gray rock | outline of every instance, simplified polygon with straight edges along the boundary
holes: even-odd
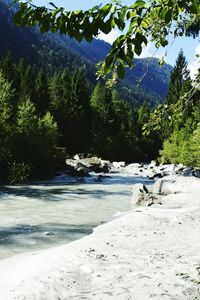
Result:
[[[111,163],[114,165],[112,166],[118,169],[122,168],[126,166],[126,163],[123,161],[119,161],[121,162],[115,162]]]
[[[89,172],[89,168],[88,168],[79,161],[81,160],[77,160],[67,159],[66,162],[66,171],[65,171],[68,175],[75,176],[81,176],[79,177],[87,176]]]
[[[77,159],[67,159],[66,162],[66,167],[69,175],[76,176],[85,176],[90,172],[103,173],[101,172],[106,173],[110,171],[111,167],[112,166],[110,162],[105,160],[101,160],[101,159],[96,157],[86,158],[80,159],[80,155],[76,155],[75,158]]]
[[[154,204],[156,199],[156,197],[152,195],[148,192],[148,190],[146,186],[142,184],[134,184],[131,188],[133,195],[131,201],[131,208],[134,208],[138,206],[150,206]]]
[[[189,167],[184,169],[180,172],[181,177],[182,176],[187,176],[185,177],[192,176],[193,176],[193,169]]]
[[[159,179],[154,183],[153,190],[153,194],[164,195],[168,195],[174,193],[173,183],[176,181],[172,179],[171,180],[167,179],[162,178],[164,179]]]
[[[161,173],[158,173],[154,174],[154,175],[149,177],[149,179],[154,180],[159,178],[163,178],[163,174]]]
[[[200,178],[200,169],[195,168],[193,171],[193,176],[198,177],[196,178]]]
[[[200,178],[200,169],[196,168],[193,168],[189,167],[187,168],[183,168],[179,171],[179,175],[187,177],[195,176],[194,177]]]

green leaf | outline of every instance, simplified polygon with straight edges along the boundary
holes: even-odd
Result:
[[[161,38],[160,41],[161,46],[165,47],[166,46],[168,45],[168,41],[164,38]]]
[[[106,34],[107,34],[112,30],[112,26],[111,25],[112,19],[108,19],[103,25],[101,28],[101,31]]]
[[[51,2],[48,4],[52,6],[56,9],[58,9],[58,8],[53,2]]]
[[[169,8],[165,15],[165,20],[166,24],[170,23],[172,19],[172,10]]]
[[[125,27],[125,22],[120,19],[115,18],[115,22],[117,25],[120,31],[121,30],[122,31]]]
[[[142,8],[144,8],[146,6],[146,2],[141,0],[137,0],[134,4],[133,7]]]
[[[117,66],[117,74],[119,78],[123,79],[125,77],[125,73],[126,73],[124,65],[121,63]]]
[[[14,15],[13,19],[14,17],[14,21],[16,25],[20,25],[21,23],[22,18],[24,13],[22,10],[20,10]]]

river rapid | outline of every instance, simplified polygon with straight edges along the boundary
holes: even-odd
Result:
[[[145,184],[150,184],[153,182],[144,177],[134,176],[128,174],[110,173],[99,183],[97,174],[92,174],[88,177],[82,178],[73,178],[63,175],[56,177],[50,181],[33,183],[27,185],[5,186],[0,188],[0,259],[24,252],[43,249],[62,244],[78,239],[92,232],[93,228],[102,222],[110,220],[115,213],[129,210],[131,195],[130,186],[135,183],[141,182]]]

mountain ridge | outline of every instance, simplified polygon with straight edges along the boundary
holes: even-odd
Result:
[[[13,10],[8,4],[9,0],[0,2],[0,44],[1,42],[0,56],[5,55],[10,49],[15,59],[22,57],[29,63],[39,64],[43,67],[49,67],[53,72],[55,68],[63,67],[67,66],[71,69],[72,62],[78,60],[73,64],[82,65],[87,64],[88,74],[95,83],[95,64],[100,60],[104,60],[110,48],[110,44],[102,40],[95,39],[90,43],[84,41],[79,43],[75,40],[68,37],[53,33],[41,34],[37,28],[21,28],[14,25],[12,17],[13,15]],[[162,67],[159,66],[158,59],[154,58],[137,58],[134,62],[135,66],[134,69],[127,69],[127,74],[123,84],[127,89],[131,89],[135,99],[137,96],[137,92],[141,90],[149,94],[148,102],[157,102],[162,100],[165,96],[167,91],[169,78],[172,67],[166,64]],[[141,80],[140,85],[137,83]],[[147,66],[148,68],[148,72],[146,72]]]

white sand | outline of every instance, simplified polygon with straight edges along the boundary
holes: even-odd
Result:
[[[46,250],[18,255],[0,261],[0,300],[6,300],[18,299],[29,300],[100,299],[104,300],[111,299],[124,300],[132,299],[136,300],[155,299],[159,300],[166,299],[200,299],[200,281],[198,269],[200,265],[200,179],[186,178],[179,177],[175,183],[168,184],[175,193],[162,197],[162,205],[154,205],[150,207],[137,208],[95,229],[93,234],[70,244],[53,248]],[[179,192],[184,185],[184,192]]]

